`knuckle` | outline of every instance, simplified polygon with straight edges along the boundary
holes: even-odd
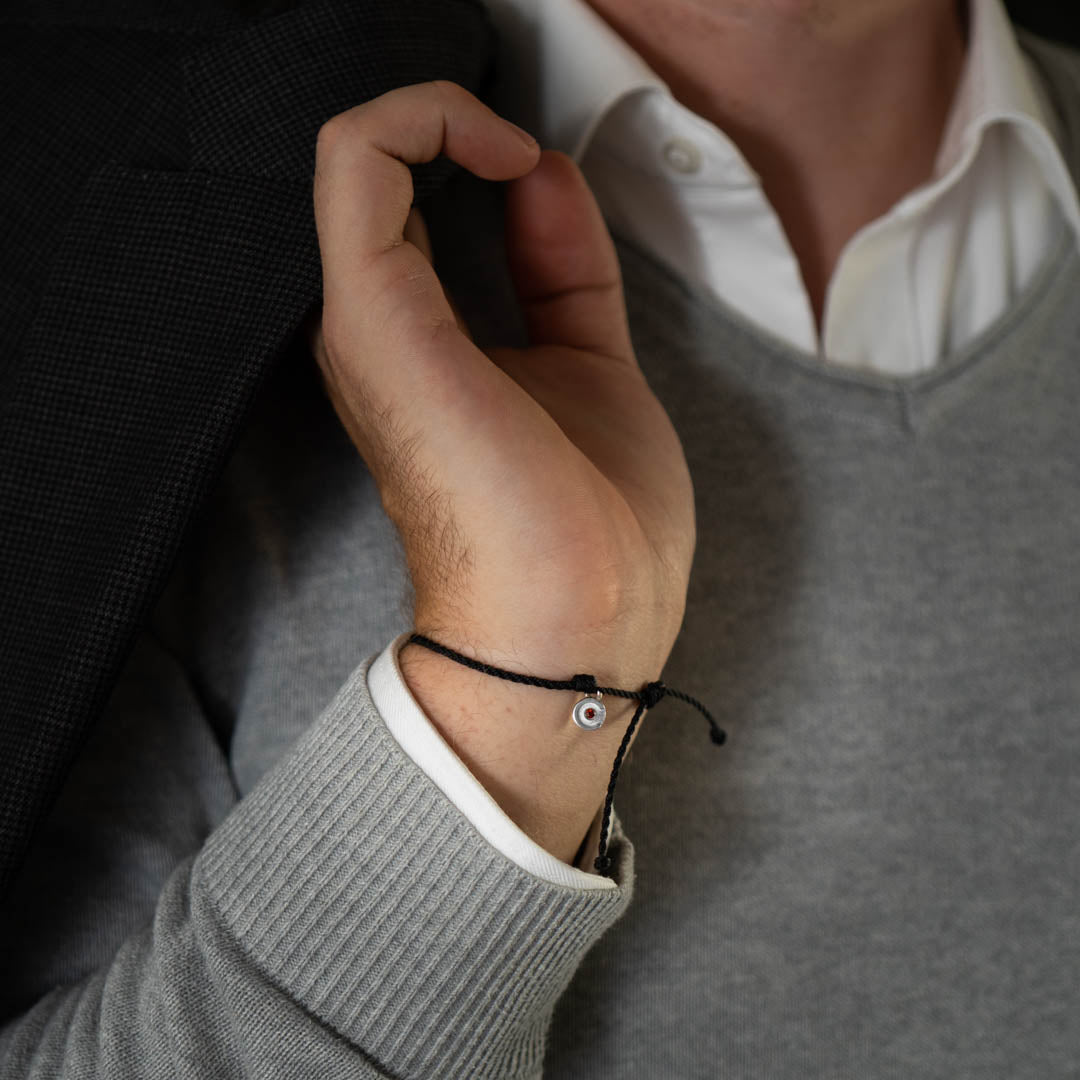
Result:
[[[415,95],[421,90],[429,99],[432,95],[448,104],[474,100],[473,95],[460,84],[444,79],[437,79],[395,88],[371,100],[352,107],[334,115],[322,123],[316,134],[316,156],[323,159],[336,152],[347,143],[352,143],[363,128],[365,118],[377,115],[371,108],[376,103],[398,98],[394,109],[423,107]]]
[[[439,97],[447,104],[460,104],[472,103],[476,99],[466,88],[459,84],[445,79],[431,80],[430,85]]]
[[[339,113],[323,123],[318,130],[316,140],[316,156],[325,158],[340,144],[345,123],[345,113]]]
[[[343,145],[354,141],[362,126],[362,122],[370,111],[370,106],[379,99],[372,99],[339,112],[323,122],[317,131],[316,140],[316,151],[326,154],[334,151]]]
[[[363,346],[351,322],[340,314],[337,309],[332,307],[325,310],[320,321],[320,342],[323,354],[330,362],[346,357],[358,355]],[[330,365],[337,368],[337,362]]]

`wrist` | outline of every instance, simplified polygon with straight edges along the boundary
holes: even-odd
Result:
[[[588,593],[582,590],[553,597],[551,589],[546,597],[536,599],[531,592],[529,604],[481,602],[475,598],[454,604],[415,603],[414,625],[417,632],[450,647],[469,658],[503,670],[555,680],[567,680],[579,672],[593,675],[599,685],[637,688],[659,678],[679,632],[685,609],[684,592],[658,600]],[[562,608],[556,618],[550,609]]]
[[[582,731],[571,720],[571,709],[581,694],[517,684],[475,671],[417,645],[400,649],[398,661],[405,683],[436,730],[512,821],[536,843],[570,865],[590,830],[602,805],[614,755],[636,705],[633,700],[605,697],[609,718],[599,731]],[[558,676],[559,672],[535,672],[545,676]]]

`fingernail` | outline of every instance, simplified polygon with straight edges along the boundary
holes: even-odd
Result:
[[[538,145],[537,141],[531,134],[508,120],[504,122],[519,135],[527,149],[532,150]]]

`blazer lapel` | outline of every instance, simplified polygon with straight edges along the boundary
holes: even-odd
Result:
[[[322,279],[310,196],[316,132],[328,117],[399,85],[435,78],[450,78],[480,93],[494,42],[483,9],[475,0],[399,0],[371,5],[332,0],[277,15],[197,46],[181,57],[183,94],[174,111],[187,116],[188,168],[145,167],[161,161],[160,102],[134,128],[127,144],[86,182],[7,376],[0,410],[0,889],[10,883],[37,822],[48,810],[87,730],[105,704],[137,633],[165,584],[191,521],[226,462],[265,374],[320,300]],[[418,201],[437,190],[452,169],[442,160],[414,170]]]

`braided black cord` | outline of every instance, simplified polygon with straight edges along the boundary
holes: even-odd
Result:
[[[598,846],[598,853],[594,861],[594,868],[601,873],[606,873],[610,868],[612,860],[607,854],[607,841],[615,787],[624,756],[639,722],[646,712],[646,702],[639,701],[630,723],[618,748],[606,792]]]
[[[682,692],[668,688],[660,681],[653,682],[636,691],[598,686],[594,676],[580,673],[569,680],[553,680],[507,671],[468,657],[419,633],[413,633],[405,644],[417,644],[482,673],[520,684],[555,690],[570,690],[590,694],[601,693],[628,699],[635,699],[639,702],[617,751],[606,793],[595,867],[601,874],[610,869],[612,861],[607,854],[607,841],[615,787],[622,762],[640,720],[646,712],[668,695],[675,697],[694,707],[705,716],[710,726],[710,736],[715,745],[724,745],[726,735],[703,704],[696,699]]]

